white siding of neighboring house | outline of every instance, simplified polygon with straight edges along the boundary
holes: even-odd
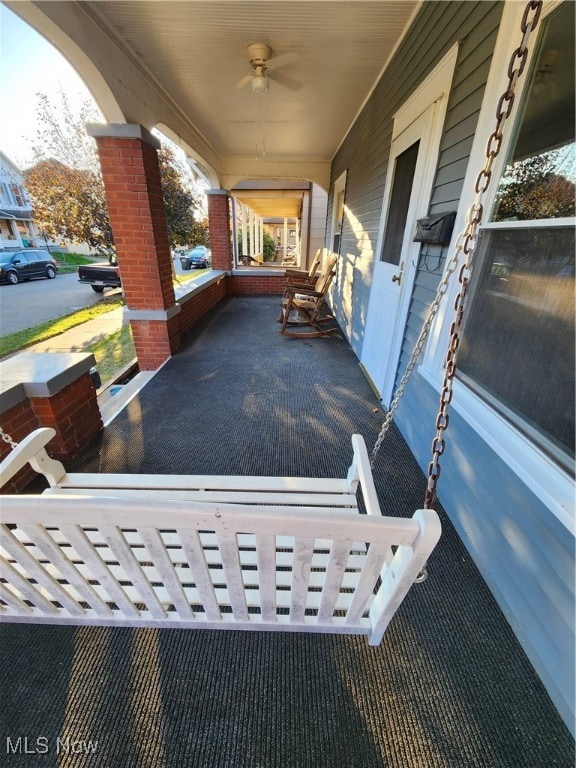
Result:
[[[0,247],[19,247],[36,244],[33,225],[30,217],[31,205],[25,189],[23,176],[20,170],[7,156],[0,152]]]

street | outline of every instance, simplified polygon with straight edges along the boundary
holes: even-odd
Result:
[[[3,336],[71,313],[76,310],[96,304],[104,297],[112,294],[120,295],[120,289],[106,289],[103,295],[95,293],[90,286],[79,283],[75,272],[68,274],[59,274],[54,280],[38,279],[20,283],[16,285],[0,284],[0,332]]]
[[[121,294],[121,289],[106,288],[103,294],[96,294],[89,285],[79,283],[76,272],[68,274],[59,274],[54,280],[40,279],[20,283],[16,285],[0,284],[0,335],[4,336],[17,331],[26,329],[40,323],[49,321],[83,308],[91,306],[108,296]],[[182,270],[179,258],[173,260],[176,275],[190,275],[190,272]]]

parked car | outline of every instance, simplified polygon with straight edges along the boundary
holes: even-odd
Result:
[[[102,293],[105,287],[112,287],[116,288],[121,287],[121,281],[119,269],[116,265],[103,264],[85,265],[79,266],[77,272],[79,282],[91,285],[93,292]]]
[[[24,249],[16,251],[0,251],[0,281],[14,285],[22,281],[27,281],[33,278],[46,278],[51,279],[55,278],[58,271],[58,265],[49,252],[36,249]]]
[[[197,246],[190,251],[185,256],[181,257],[181,265],[183,269],[200,268],[206,268],[211,266],[211,254],[209,249],[204,246]]]

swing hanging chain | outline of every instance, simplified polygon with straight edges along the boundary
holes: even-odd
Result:
[[[8,434],[4,431],[2,427],[0,427],[0,438],[9,445],[13,449],[17,447],[18,443]]]
[[[476,179],[474,201],[468,212],[466,228],[458,240],[463,239],[461,250],[464,254],[464,262],[459,273],[460,288],[455,301],[455,318],[450,327],[450,339],[446,356],[439,410],[436,421],[436,434],[432,442],[432,457],[428,469],[428,480],[424,503],[424,508],[429,509],[435,504],[437,496],[437,485],[441,472],[440,458],[445,450],[444,434],[449,422],[448,407],[452,399],[458,349],[460,344],[467,293],[472,271],[472,263],[477,244],[478,232],[484,211],[482,200],[489,186],[492,174],[492,166],[501,149],[504,124],[511,114],[517,82],[525,68],[528,55],[527,41],[538,24],[543,4],[541,0],[531,0],[525,8],[521,24],[523,36],[520,46],[513,52],[508,67],[508,84],[506,90],[499,99],[496,111],[496,128],[489,138],[486,149],[486,163]]]
[[[452,398],[452,383],[455,373],[456,351],[459,345],[464,303],[471,271],[470,264],[476,244],[477,234],[483,213],[482,197],[488,188],[492,172],[492,166],[501,149],[504,124],[510,115],[515,95],[516,84],[526,65],[528,53],[527,42],[538,22],[542,7],[542,0],[531,0],[525,8],[521,24],[523,36],[520,46],[512,53],[508,68],[508,84],[497,105],[496,114],[497,121],[495,129],[488,139],[486,150],[486,163],[478,175],[474,186],[475,198],[467,213],[465,230],[458,235],[452,256],[447,261],[444,273],[403,375],[390,404],[370,458],[370,465],[373,469],[383,441],[407,386],[411,374],[416,365],[454,273],[459,263],[461,254],[465,254],[465,261],[459,273],[460,290],[456,300],[456,320],[452,323],[439,411],[436,423],[437,432],[432,444],[433,457],[428,470],[428,482],[424,507],[428,508],[434,503],[436,496],[436,486],[440,471],[439,459],[445,448],[443,433],[448,424],[447,408]]]

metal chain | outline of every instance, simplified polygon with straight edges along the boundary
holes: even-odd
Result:
[[[490,136],[486,148],[486,161],[476,180],[474,201],[469,211],[463,237],[462,249],[465,259],[459,273],[460,289],[455,301],[455,318],[450,327],[450,339],[445,361],[444,376],[436,425],[437,431],[432,443],[432,457],[428,469],[428,480],[424,503],[424,507],[428,509],[434,505],[437,495],[437,485],[441,472],[440,458],[445,450],[444,434],[449,422],[448,407],[452,398],[458,350],[460,343],[467,292],[472,271],[472,262],[478,240],[478,230],[484,211],[482,201],[491,179],[493,162],[501,150],[503,125],[510,116],[515,97],[515,90],[518,79],[525,69],[528,55],[527,41],[537,25],[542,9],[542,0],[531,0],[525,7],[521,24],[523,36],[520,46],[513,52],[508,67],[508,84],[498,103],[496,111],[496,128]]]
[[[490,136],[486,148],[486,162],[475,182],[475,198],[466,215],[466,225],[464,231],[458,236],[453,254],[447,262],[444,273],[403,375],[387,412],[371,456],[372,469],[383,441],[406,388],[411,374],[416,365],[447,290],[452,276],[456,270],[462,253],[466,256],[459,274],[460,290],[455,303],[456,317],[450,328],[450,340],[446,358],[445,372],[436,426],[437,432],[432,444],[432,458],[428,470],[428,481],[424,505],[427,509],[435,502],[437,482],[441,471],[439,460],[445,449],[444,432],[448,425],[447,409],[452,397],[452,385],[456,369],[456,354],[460,340],[464,305],[471,272],[471,262],[476,246],[479,225],[482,219],[483,211],[482,199],[489,185],[494,160],[500,152],[502,141],[502,129],[511,112],[514,101],[516,84],[525,67],[528,54],[527,43],[531,34],[536,27],[542,10],[542,0],[531,0],[526,6],[521,23],[522,41],[511,57],[508,68],[508,84],[498,103],[496,111],[496,128]]]
[[[17,447],[18,443],[14,441],[12,437],[4,431],[2,427],[0,425],[0,438],[9,445],[13,449]]]

